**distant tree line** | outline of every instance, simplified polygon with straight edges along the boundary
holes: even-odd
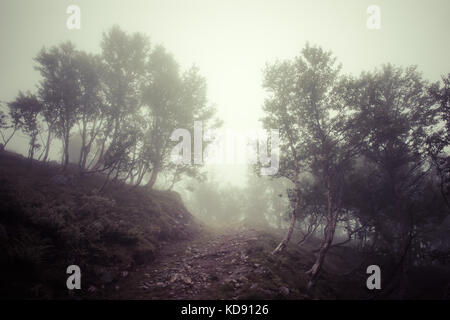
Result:
[[[284,228],[286,221],[286,215],[289,210],[289,199],[286,193],[287,187],[291,184],[285,179],[271,179],[267,176],[257,176],[253,171],[251,167],[248,167],[246,183],[244,186],[237,186],[229,184],[224,185],[219,181],[214,178],[210,178],[205,181],[196,181],[189,186],[189,191],[184,193],[184,198],[190,210],[199,218],[208,223],[220,226],[238,225],[240,223],[244,223],[251,226],[257,225],[261,227],[273,226],[280,229]]]
[[[173,185],[184,174],[195,176],[199,175],[199,166],[174,165],[170,160],[171,134],[175,128],[193,129],[194,121],[202,121],[205,128],[219,125],[214,119],[215,111],[207,102],[205,81],[195,66],[182,72],[173,57],[161,46],[151,47],[149,39],[140,33],[128,34],[116,26],[105,33],[101,42],[101,54],[95,55],[76,49],[72,43],[68,42],[40,51],[34,60],[42,78],[36,92],[19,93],[16,99],[3,107],[0,116],[1,136],[5,148],[16,131],[21,131],[29,137],[28,157],[31,163],[36,157],[44,162],[49,161],[49,151],[55,138],[62,142],[63,149],[61,161],[64,170],[68,167],[71,136],[78,135],[81,141],[77,165],[81,174],[103,172],[109,179],[122,180],[137,186],[144,183],[152,188],[160,172],[173,176]]]

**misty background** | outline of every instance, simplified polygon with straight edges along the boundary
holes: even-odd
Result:
[[[0,5],[2,56],[0,60],[0,207],[5,208],[0,220],[0,263],[7,270],[0,279],[0,296],[61,297],[68,295],[60,274],[70,264],[81,264],[91,286],[82,297],[157,298],[294,298],[450,298],[450,82],[449,1],[205,1],[3,1]],[[202,121],[205,134],[209,128],[233,134],[277,130],[280,138],[276,146],[272,136],[264,141],[269,147],[269,157],[279,150],[279,163],[221,164],[176,163],[171,156],[178,128],[195,135],[186,147],[196,147],[196,121]],[[367,264],[382,266],[386,286],[382,292],[366,291]],[[67,9],[75,4],[80,10],[81,29],[69,29]],[[368,28],[369,7],[380,8],[380,28]],[[278,166],[275,176],[260,176],[260,168]],[[265,148],[249,151],[260,158]],[[220,150],[228,159],[229,145]],[[34,270],[24,279],[23,271]],[[203,151],[208,147],[204,136]]]
[[[0,2],[0,39],[2,46],[0,65],[2,76],[0,80],[0,100],[7,102],[12,100],[20,89],[34,91],[40,78],[38,71],[34,70],[34,56],[44,46],[48,48],[64,41],[72,41],[78,49],[96,54],[100,52],[99,42],[103,33],[116,23],[126,32],[141,32],[149,36],[152,46],[161,44],[171,53],[184,70],[195,64],[206,79],[208,99],[217,109],[217,116],[224,121],[223,128],[241,130],[261,128],[262,106],[265,95],[262,85],[262,72],[266,63],[291,58],[298,54],[307,41],[332,51],[343,66],[343,72],[357,75],[364,70],[372,70],[377,66],[388,62],[400,66],[417,65],[425,78],[436,82],[450,67],[448,56],[450,45],[448,39],[450,2],[444,0],[424,1],[302,1],[296,0],[270,1],[213,1],[203,0],[181,1],[105,1],[60,1],[46,0],[32,1],[20,0]],[[246,165],[211,165],[208,169],[209,174],[220,177],[219,182],[241,187],[246,184]],[[381,30],[371,30],[366,27],[367,15],[366,10],[373,3],[381,8]],[[81,10],[81,30],[69,30],[66,26],[68,15],[65,10],[72,4],[78,5]],[[25,154],[28,142],[22,134],[17,134],[9,145],[9,149]],[[54,147],[51,153],[51,159],[59,159],[60,148]]]

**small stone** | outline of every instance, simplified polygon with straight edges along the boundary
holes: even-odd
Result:
[[[183,279],[184,283],[189,284],[189,285],[193,284],[193,282],[191,278],[187,276],[184,276]]]
[[[175,282],[178,278],[178,274],[174,274],[170,277],[169,282],[171,283]]]
[[[285,297],[289,295],[290,291],[288,288],[283,286],[284,287],[280,287],[279,291],[281,295],[285,296]]]

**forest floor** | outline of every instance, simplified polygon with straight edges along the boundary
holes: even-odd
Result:
[[[63,176],[58,165],[36,163],[31,167],[26,159],[16,154],[5,152],[0,154],[0,207],[3,211],[0,217],[0,264],[3,269],[0,278],[0,298],[39,299],[302,299],[368,299],[379,298],[366,287],[367,265],[378,264],[383,269],[382,286],[386,284],[389,264],[378,256],[365,256],[350,246],[337,246],[329,250],[315,288],[309,292],[306,288],[309,278],[306,274],[315,261],[315,252],[321,242],[317,239],[298,246],[297,231],[285,251],[275,256],[270,254],[284,236],[284,231],[265,226],[261,226],[249,221],[220,229],[206,226],[188,212],[178,194],[171,192],[131,188],[125,185],[111,183],[102,193],[98,190],[105,178],[101,176],[79,177],[70,172]],[[406,297],[412,299],[450,299],[450,266],[446,265],[413,266],[407,276]],[[67,291],[67,265],[78,264],[82,271],[82,290]]]
[[[222,231],[217,234],[203,234],[193,240],[179,242],[171,245],[158,256],[154,263],[138,268],[129,274],[123,273],[124,277],[115,283],[112,298],[161,299],[218,299],[222,298],[235,299],[241,299],[251,291],[258,295],[265,294],[268,298],[273,295],[288,296],[290,292],[289,288],[282,286],[277,292],[263,288],[259,288],[257,283],[250,283],[250,277],[256,274],[262,276],[270,272],[261,263],[257,263],[248,255],[260,235],[254,230],[246,230],[242,229],[237,231],[231,230]]]
[[[367,262],[350,248],[340,247],[332,248],[328,254],[316,286],[313,290],[307,291],[306,286],[309,279],[306,273],[314,262],[315,257],[313,253],[316,244],[306,244],[303,248],[295,244],[295,237],[283,253],[275,256],[270,254],[281,239],[283,233],[240,226],[234,229],[206,231],[199,234],[190,240],[169,242],[152,263],[143,265],[127,272],[122,272],[120,279],[92,293],[91,298],[114,299],[157,299],[170,300],[174,299],[203,300],[227,299],[231,300],[276,299],[378,299],[377,293],[366,289],[367,276],[366,272]],[[408,283],[408,297],[412,299],[449,299],[450,277],[449,268],[431,267],[412,268]]]
[[[282,255],[275,257],[270,255],[270,251],[274,248],[279,240],[275,235],[242,226],[241,228],[202,233],[194,239],[172,243],[157,257],[153,263],[141,266],[129,272],[123,272],[121,278],[114,283],[102,289],[96,294],[99,298],[118,299],[301,299],[308,299],[315,298],[306,291],[307,278],[304,272],[312,265],[313,255],[307,254],[294,245]],[[333,274],[334,282],[323,281],[316,293],[322,298],[338,298],[343,296],[336,292],[336,281],[341,280]],[[325,270],[324,275],[325,279],[329,278],[329,274]],[[347,295],[349,290],[343,290]]]
[[[214,299],[224,293],[224,285],[234,289],[238,289],[248,283],[248,275],[261,269],[259,265],[250,262],[247,253],[251,243],[258,239],[256,231],[240,231],[234,232],[230,230],[216,235],[201,235],[196,239],[173,244],[163,251],[154,263],[137,269],[122,280],[115,284],[117,291],[117,298],[128,297],[134,297],[140,299]],[[235,295],[233,298],[239,298],[239,290],[234,290]]]

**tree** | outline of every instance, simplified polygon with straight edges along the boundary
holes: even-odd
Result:
[[[0,116],[0,135],[2,139],[2,149],[6,148],[7,145],[11,140],[18,129],[18,123],[14,123],[10,117],[9,113],[6,109],[7,103],[3,104],[3,102],[0,102],[1,103]],[[9,135],[6,131],[10,131]]]
[[[195,122],[200,120],[204,131],[217,125],[211,121],[216,111],[207,105],[206,92],[206,83],[196,67],[192,67],[182,74],[177,63],[171,55],[167,53],[163,47],[158,46],[151,53],[148,60],[142,98],[145,126],[143,134],[143,144],[138,157],[141,169],[138,175],[138,185],[147,172],[151,174],[146,186],[152,189],[160,171],[171,171],[173,175],[173,186],[183,174],[193,177],[201,178],[200,165],[188,166],[184,164],[174,164],[170,158],[170,151],[174,145],[170,138],[175,129],[181,128],[193,131]],[[209,142],[205,142],[202,147],[206,147]],[[191,141],[193,147],[194,141]]]
[[[65,171],[69,161],[69,144],[71,131],[77,120],[77,114],[79,107],[81,93],[79,83],[80,78],[77,63],[79,53],[71,42],[66,42],[47,50],[43,48],[35,59],[38,64],[36,67],[40,72],[43,79],[40,84],[39,91],[39,96],[46,110],[49,134],[50,137],[54,122],[56,135],[60,137],[63,143],[63,156],[62,163]],[[55,116],[48,116],[50,112]]]
[[[368,131],[363,141],[359,163],[355,171],[354,190],[353,207],[357,209],[355,213],[361,222],[367,221],[373,229],[373,240],[378,250],[388,253],[394,258],[398,274],[406,274],[408,264],[412,263],[412,249],[420,238],[425,226],[433,220],[439,210],[430,203],[431,195],[428,191],[430,184],[428,177],[430,167],[427,162],[427,143],[436,123],[436,102],[428,93],[429,83],[425,81],[415,67],[403,68],[385,64],[381,69],[368,73],[363,73],[354,89],[352,103],[358,107],[357,114],[361,121],[358,126]]]
[[[301,121],[297,113],[297,107],[291,96],[295,91],[295,80],[296,76],[294,63],[290,61],[283,61],[267,67],[265,71],[263,86],[270,95],[266,100],[263,107],[266,115],[262,120],[264,128],[269,129],[278,128],[280,136],[280,163],[277,177],[284,177],[292,182],[294,186],[292,200],[294,209],[290,214],[290,225],[285,237],[273,253],[278,253],[284,250],[292,235],[301,203],[300,175],[305,160],[303,153],[305,146],[305,141],[299,125]]]
[[[81,145],[78,164],[81,171],[85,171],[87,168],[88,160],[94,143],[99,134],[103,124],[106,120],[106,112],[102,94],[101,69],[102,67],[100,57],[80,52],[76,61],[79,80],[80,93],[77,117],[77,125],[79,130],[79,134],[81,138]]]
[[[306,45],[300,56],[291,61],[281,62],[267,68],[264,86],[271,94],[264,105],[265,117],[264,122],[265,128],[279,128],[282,142],[279,172],[295,184],[293,192],[294,208],[291,219],[291,225],[286,237],[275,250],[274,253],[280,252],[285,247],[291,236],[296,220],[300,215],[302,204],[301,171],[312,175],[326,196],[326,219],[323,240],[315,262],[309,271],[310,277],[309,287],[314,286],[326,255],[332,243],[342,205],[342,193],[345,183],[345,174],[351,167],[351,161],[357,152],[359,132],[354,132],[352,113],[345,102],[345,96],[341,94],[344,88],[353,82],[349,78],[339,79],[340,67],[331,53],[320,48]]]
[[[171,55],[167,54],[163,47],[157,47],[150,55],[147,67],[147,81],[144,87],[143,98],[143,102],[147,108],[148,127],[145,133],[145,143],[143,151],[147,154],[143,159],[145,162],[145,169],[151,171],[151,176],[147,183],[148,188],[152,188],[156,180],[159,173],[163,168],[168,157],[170,149],[170,135],[177,127],[184,128],[182,121],[183,113],[181,97],[182,83],[179,72],[179,67]]]
[[[171,189],[183,175],[202,179],[201,166],[191,166],[172,162],[170,158],[171,147],[174,146],[171,136],[174,130],[180,128],[193,130],[195,121],[202,121],[204,131],[217,125],[211,122],[216,111],[207,103],[206,92],[206,82],[195,66],[182,73],[174,58],[160,45],[151,50],[148,38],[140,33],[129,34],[115,26],[103,35],[101,55],[92,55],[76,49],[69,41],[49,49],[43,48],[35,58],[36,66],[42,77],[36,98],[41,106],[40,114],[47,131],[47,139],[40,137],[45,147],[40,157],[47,161],[53,135],[61,139],[63,146],[62,166],[65,170],[70,160],[69,154],[71,137],[78,128],[74,141],[80,140],[80,146],[74,146],[79,156],[73,157],[78,163],[80,173],[86,174],[100,172],[106,173],[106,180],[102,188],[106,186],[109,180],[121,180],[139,186],[143,181],[151,189],[154,185],[160,172],[172,177]],[[1,133],[4,141],[9,140],[3,132],[9,129],[6,117],[1,114]],[[42,127],[38,134],[42,134]]]
[[[104,34],[101,44],[102,51],[101,58],[102,63],[101,76],[102,82],[104,86],[104,92],[106,121],[104,121],[101,133],[98,137],[97,145],[98,151],[96,158],[96,162],[93,168],[95,172],[104,165],[105,156],[108,152],[109,148],[120,150],[116,145],[123,144],[118,139],[127,135],[120,131],[126,131],[127,127],[132,126],[132,121],[136,119],[135,115],[138,113],[140,105],[142,83],[145,72],[146,57],[149,51],[149,42],[147,38],[141,34],[137,33],[130,35],[123,31],[118,26],[114,26],[108,32]]]
[[[442,78],[443,84],[441,88],[437,83],[431,86],[429,91],[431,96],[436,100],[439,106],[438,111],[443,127],[435,132],[428,138],[427,147],[428,152],[440,181],[439,183],[440,192],[449,210],[450,208],[450,158],[445,149],[450,146],[450,73],[447,76]]]
[[[29,93],[25,94],[20,92],[16,99],[8,104],[10,109],[10,114],[15,127],[19,128],[26,134],[30,137],[29,146],[28,157],[31,163],[34,158],[34,154],[36,149],[40,147],[37,141],[37,137],[40,129],[39,124],[38,117],[42,110],[42,105],[35,95]]]

